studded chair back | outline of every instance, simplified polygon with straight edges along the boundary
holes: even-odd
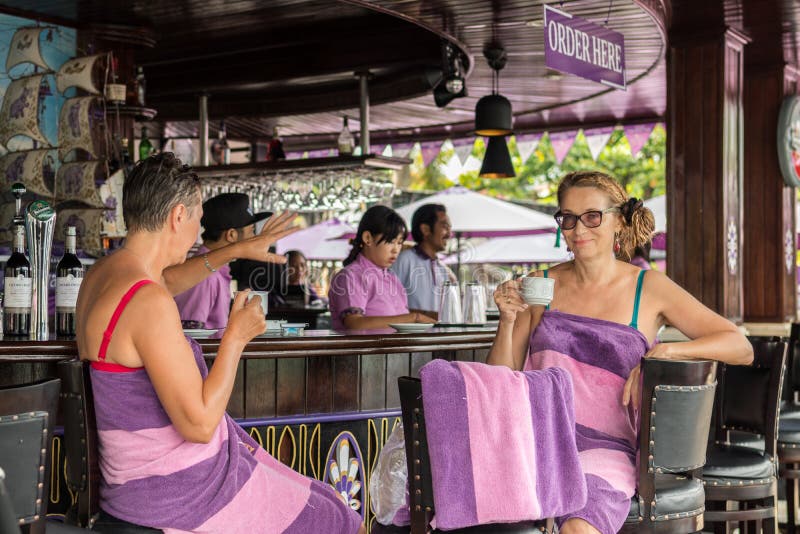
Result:
[[[765,436],[765,453],[771,458],[775,458],[778,416],[788,344],[777,337],[748,337],[754,349],[754,360],[751,366],[722,365],[718,373],[719,386],[716,404],[716,427],[715,436],[718,443],[729,442],[729,432],[733,430]]]
[[[60,382],[57,378],[31,383],[0,388],[0,419],[3,425],[0,435],[0,466],[5,471],[7,488],[20,524],[29,525],[37,530],[43,530],[49,493],[51,442],[55,417],[57,411]]]
[[[638,530],[654,530],[674,532],[692,532],[701,529],[704,497],[701,480],[695,479],[704,463],[716,386],[716,361],[673,361],[646,359],[642,366],[643,382],[639,444],[640,456],[638,479]]]
[[[63,361],[58,363],[58,372],[62,382],[61,400],[64,414],[64,444],[67,462],[66,482],[71,492],[77,495],[76,504],[68,513],[70,522],[83,527],[88,526],[91,518],[99,511],[99,485],[100,477],[97,448],[97,434],[95,420],[94,403],[89,375],[89,364],[80,360]]]

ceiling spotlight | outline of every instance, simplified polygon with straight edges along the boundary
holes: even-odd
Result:
[[[456,98],[462,97],[467,95],[464,74],[463,59],[461,55],[449,41],[444,41],[442,45],[442,65],[441,70],[427,68],[425,75],[426,79],[433,89],[434,101],[438,107],[443,107]],[[438,70],[438,78],[435,82],[433,78],[436,70]]]
[[[507,58],[504,48],[495,42],[486,46],[483,51],[489,65],[492,69],[492,94],[482,97],[478,102],[475,109],[475,134],[491,137],[509,135],[512,131],[512,109],[510,101],[499,93],[499,71],[505,66]]]

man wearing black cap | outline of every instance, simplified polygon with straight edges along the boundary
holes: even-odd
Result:
[[[188,321],[206,328],[225,328],[228,319],[231,295],[231,280],[230,267],[226,264],[216,269],[212,267],[207,258],[209,252],[246,239],[251,238],[255,235],[255,223],[271,216],[269,212],[254,214],[249,207],[249,200],[246,194],[239,193],[224,193],[210,199],[203,203],[203,214],[201,219],[203,244],[196,254],[204,258],[206,267],[211,273],[205,280],[188,290],[175,296],[182,321]]]

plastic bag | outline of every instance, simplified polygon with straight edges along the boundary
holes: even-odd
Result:
[[[407,468],[403,426],[399,423],[392,432],[380,452],[374,469],[370,478],[370,505],[378,523],[385,525],[405,526],[410,524],[409,497],[407,483]]]

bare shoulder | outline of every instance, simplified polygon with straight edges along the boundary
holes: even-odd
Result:
[[[551,267],[547,271],[548,277],[553,278],[558,278],[568,272],[571,272],[573,268],[573,264],[572,260],[567,262],[561,263]],[[544,271],[535,271],[528,275],[529,276],[544,277]]]

